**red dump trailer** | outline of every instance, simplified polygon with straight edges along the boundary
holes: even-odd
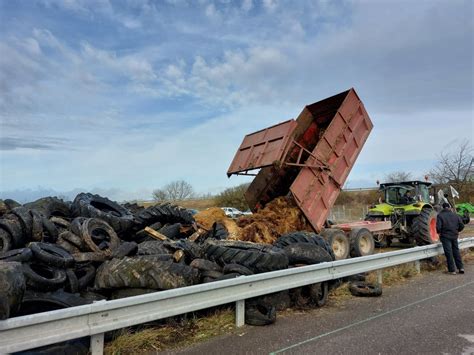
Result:
[[[332,243],[338,258],[348,257],[350,240],[360,239],[364,241],[360,247],[362,254],[370,249],[370,244],[364,248],[364,244],[374,243],[366,240],[371,234],[371,229],[378,230],[387,228],[387,226],[378,226],[378,222],[369,222],[369,228],[356,225],[351,229],[347,227],[322,230],[330,211],[357,158],[373,127],[371,120],[355,90],[352,88],[336,95],[306,106],[296,119],[291,119],[245,136],[227,172],[228,177],[234,174],[255,176],[245,195],[250,207],[254,212],[276,197],[285,196],[290,193],[316,232],[326,235]]]

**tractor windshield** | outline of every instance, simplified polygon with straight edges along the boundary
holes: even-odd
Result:
[[[418,184],[418,193],[421,197],[421,200],[426,203],[430,203],[430,199],[429,190],[427,185],[420,184],[419,186]]]
[[[388,204],[395,205],[405,205],[414,202],[414,188],[410,186],[394,185],[396,186],[390,186],[386,188],[385,193],[385,200]]]

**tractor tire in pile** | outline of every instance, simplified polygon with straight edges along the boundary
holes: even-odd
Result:
[[[417,245],[422,245],[431,244],[439,242],[439,236],[436,230],[436,224],[437,214],[435,210],[429,209],[423,209],[418,217],[414,218],[411,228],[412,234],[414,237]]]
[[[115,202],[101,196],[88,193],[82,193],[77,195],[72,204],[71,209],[74,216],[79,217],[77,216],[101,219],[108,223],[118,234],[123,234],[130,230],[134,223],[134,219],[133,215],[129,210]]]
[[[41,198],[33,202],[26,204],[22,206],[29,209],[33,209],[39,212],[43,217],[48,218],[53,216],[60,217],[66,217],[66,218],[71,216],[70,206],[62,200],[55,197],[44,197],[46,198]]]
[[[167,223],[173,224],[174,223],[179,223],[187,225],[194,223],[194,219],[192,215],[185,209],[180,207],[169,204],[162,204],[149,207],[137,213],[136,218],[137,222],[141,228],[151,225],[158,222],[162,223],[163,225]]]
[[[246,267],[255,273],[260,273],[283,269],[287,268],[289,264],[288,258],[282,250],[282,249],[271,246],[248,242],[221,240],[207,240],[203,245],[204,253],[208,259],[216,262],[223,266],[227,264],[238,264]]]
[[[350,245],[350,257],[356,257],[365,256],[373,254],[375,247],[375,242],[372,233],[368,229],[364,228],[356,228],[351,230],[349,237]]]
[[[311,243],[294,243],[284,247],[283,250],[288,257],[290,265],[305,264],[307,265],[316,264],[323,262],[329,262],[334,260],[329,254],[326,250],[315,244]]]
[[[136,257],[132,258],[126,257],[121,259],[113,259],[102,264],[97,270],[95,281],[96,288],[108,289],[121,288],[144,288],[160,290],[165,290],[188,286],[195,284],[199,282],[199,272],[195,268],[182,264],[175,263],[172,261],[156,261],[141,257]]]
[[[18,310],[26,288],[26,284],[24,276],[23,276],[21,263],[17,262],[0,262],[0,321],[9,318],[11,313],[12,314]]]
[[[350,253],[350,245],[348,237],[346,235],[342,230],[330,228],[331,229],[324,229],[321,234],[321,235],[328,243],[333,251],[335,256],[335,260],[340,260],[348,258]]]
[[[307,232],[303,232],[294,232],[285,234],[278,238],[274,245],[275,247],[283,248],[288,245],[296,243],[311,243],[315,244],[319,246],[328,252],[332,259],[335,260],[335,256],[333,251],[331,247],[327,241],[323,237],[318,235],[314,233]]]

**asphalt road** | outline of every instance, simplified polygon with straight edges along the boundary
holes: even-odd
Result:
[[[332,303],[323,308],[277,318],[276,324],[263,327],[246,326],[230,334],[218,337],[204,343],[168,353],[193,354],[315,354],[474,354],[474,262],[466,264],[466,275],[448,275],[439,271],[428,273],[415,277],[400,285],[384,288],[384,296],[377,298],[352,298],[339,305]]]

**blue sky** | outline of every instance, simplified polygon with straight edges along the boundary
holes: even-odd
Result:
[[[354,87],[363,101],[375,126],[348,180],[349,187],[369,186],[392,171],[411,171],[415,177],[422,177],[435,163],[437,154],[464,139],[473,140],[473,1],[385,1],[179,0],[157,1],[135,0],[114,1],[58,0],[0,1],[0,166],[1,198],[27,199],[50,193],[70,195],[79,190],[94,191],[118,200],[150,198],[152,190],[176,179],[186,179],[201,193],[213,193],[248,180],[244,178],[226,178],[227,168],[244,135],[298,115],[305,105]]]

